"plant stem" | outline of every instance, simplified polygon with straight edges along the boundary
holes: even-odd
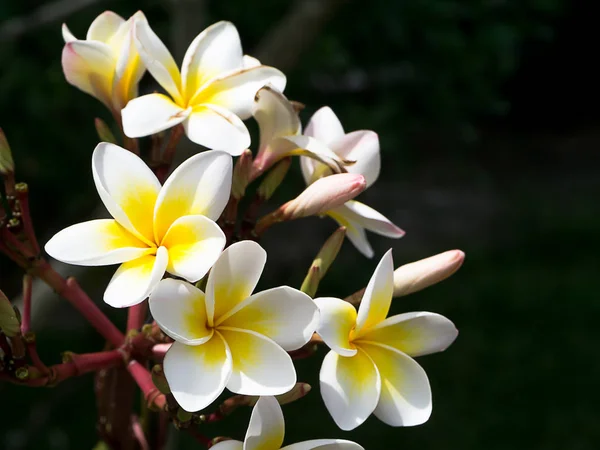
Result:
[[[149,407],[153,405],[159,410],[163,410],[166,403],[166,398],[156,387],[152,381],[151,373],[137,361],[133,360],[127,365],[127,369],[143,393]]]
[[[184,133],[184,127],[180,124],[173,128],[169,137],[169,140],[166,145],[162,159],[162,163],[156,168],[156,176],[162,184],[165,180],[174,158],[177,147],[180,140]]]
[[[147,300],[144,301],[136,305],[130,307],[128,310],[127,327],[126,326],[127,331],[134,330],[139,330],[145,322],[148,308]]]
[[[23,311],[21,319],[21,333],[24,335],[29,332],[30,328],[31,314],[32,286],[32,276],[29,274],[25,274],[23,277]]]
[[[21,214],[21,220],[26,238],[36,255],[40,253],[40,248],[36,237],[30,212],[28,187],[26,183],[18,183],[15,187],[16,193],[16,197],[18,201]]]

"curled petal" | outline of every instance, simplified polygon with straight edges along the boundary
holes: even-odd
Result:
[[[71,32],[65,23],[63,23],[61,29],[63,40],[67,43],[74,41],[78,40],[77,39]]]
[[[276,399],[271,396],[260,397],[253,409],[244,442],[244,450],[278,450],[283,442],[285,429],[284,424],[284,419],[281,407]]]
[[[326,214],[333,218],[341,226],[346,227],[346,235],[352,243],[362,254],[368,258],[372,258],[374,256],[374,252],[367,238],[365,229],[358,223],[354,220],[351,219],[349,214],[346,214],[346,210],[345,205],[342,206],[326,212]]]
[[[211,447],[211,449],[216,450],[243,450],[244,448],[244,443],[240,441],[234,440],[226,440],[224,441],[218,442],[218,443]]]
[[[281,450],[364,450],[364,448],[358,444],[350,441],[338,439],[320,439],[316,440],[312,440],[293,444],[282,448]]]
[[[256,58],[249,55],[243,55],[242,61],[242,65],[244,69],[246,69],[259,66],[261,65],[260,61]]]
[[[431,391],[427,375],[421,366],[408,356],[393,348],[381,345],[360,344],[377,366],[381,379],[381,393],[378,404],[374,413],[380,420],[391,426],[413,426],[422,424],[429,419],[432,409]]]
[[[210,219],[201,215],[187,215],[179,218],[173,223],[163,238],[161,245],[168,249],[169,257],[169,264],[166,270],[172,274],[183,278],[191,282],[196,282],[206,274],[217,260],[226,244],[226,238],[220,227]]]
[[[290,102],[280,91],[270,86],[263,86],[256,94],[252,113],[259,126],[260,134],[259,154],[265,152],[273,139],[285,136],[291,136],[299,134],[301,129],[301,124],[297,113]]]
[[[45,249],[48,254],[54,258],[66,263],[87,266],[96,266],[116,264],[132,260],[154,251],[145,243],[138,239],[121,226],[115,220],[107,219],[100,219],[81,223],[69,227],[59,232],[46,244]]]
[[[335,140],[329,144],[332,151],[337,154],[340,158],[355,161],[355,163],[347,167],[349,173],[363,174],[367,182],[367,187],[371,186],[377,179],[379,175],[381,163],[379,141],[378,136],[375,132],[367,130],[362,130],[349,133]]]
[[[327,146],[336,140],[342,138],[344,135],[344,130],[340,121],[330,107],[326,106],[316,111],[310,119],[305,131],[305,135],[313,137],[322,142]]]
[[[329,412],[336,423],[342,430],[351,430],[363,423],[374,410],[378,403],[381,389],[381,381],[377,368],[369,356],[359,348],[357,354],[351,357],[344,357],[331,350],[324,359],[319,376],[322,397]]]
[[[336,213],[345,217],[349,220],[358,224],[369,231],[391,238],[400,238],[404,236],[405,232],[394,224],[384,216],[372,208],[353,199],[335,210]]]
[[[125,135],[132,138],[151,135],[170,128],[181,123],[188,118],[191,113],[191,108],[184,109],[179,106],[168,97],[162,94],[155,93],[142,96],[129,101],[122,111],[122,115],[123,127]]]
[[[114,307],[128,307],[139,303],[149,296],[149,295],[164,275],[168,262],[168,255],[167,250],[163,247],[159,247],[155,255],[148,255],[122,264],[109,282],[104,294],[104,301],[108,304]]]
[[[93,41],[99,41],[108,44],[110,40],[117,32],[122,24],[124,24],[125,20],[117,14],[111,11],[105,11],[94,20],[88,29],[86,39]]]
[[[220,334],[216,332],[211,339],[202,345],[190,346],[177,342],[173,344],[165,356],[164,363],[164,372],[171,391],[177,402],[185,411],[194,412],[206,408],[222,393],[231,375],[232,359],[227,345]]]
[[[355,308],[349,303],[337,298],[327,297],[314,299],[314,301],[320,310],[320,317],[317,332],[324,342],[329,347],[335,352],[346,357],[353,356],[357,353],[357,349],[350,341],[350,335],[352,330],[356,324],[357,313]]]
[[[231,186],[232,168],[232,158],[226,153],[218,151],[207,151],[191,157],[176,168],[166,181],[159,194],[154,211],[154,236],[157,242],[161,242],[167,231],[178,218],[189,215],[203,215],[214,221],[220,216],[229,198]]]
[[[152,292],[149,299],[149,306],[152,316],[166,334],[177,341],[187,345],[200,345],[212,338],[214,332],[207,327],[205,300],[205,296],[203,292],[192,285],[179,280],[169,279],[163,279]]]

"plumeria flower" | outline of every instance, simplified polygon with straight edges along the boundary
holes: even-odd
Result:
[[[333,152],[323,143],[312,137],[301,134],[302,130],[301,123],[297,112],[291,102],[279,91],[275,88],[270,86],[264,86],[256,95],[253,114],[259,126],[260,132],[260,142],[258,152],[254,162],[254,178],[284,157],[304,155],[319,161],[333,172],[339,172],[343,171],[342,167],[350,163]]]
[[[225,245],[225,236],[214,221],[219,217],[228,201],[232,174],[232,158],[226,152],[210,151],[191,157],[174,171],[162,187],[154,174],[142,160],[131,152],[109,143],[100,143],[92,155],[93,178],[100,197],[113,218],[88,221],[68,227],[55,235],[45,246],[46,251],[55,258],[66,263],[88,266],[96,266],[122,263],[110,282],[104,294],[104,301],[112,306],[119,307],[131,306],[144,300],[166,272],[193,282],[202,278],[216,261]]]
[[[371,186],[379,176],[380,168],[380,157],[378,136],[375,132],[368,130],[355,131],[345,134],[340,121],[329,107],[323,107],[312,116],[306,129],[305,134],[319,140],[336,154],[339,158],[355,161],[355,163],[346,167],[348,172],[363,175],[367,183],[367,187]],[[366,237],[366,230],[391,238],[401,238],[405,233],[388,219],[372,208],[353,199],[345,204],[331,210],[326,213],[341,225],[346,227],[348,237],[358,250],[369,258],[373,257],[374,252]],[[332,173],[330,167],[310,158],[301,158],[301,169],[306,183],[310,184],[319,179]]]
[[[222,441],[211,447],[215,450],[326,450],[364,450],[362,446],[350,441],[335,439],[324,439],[305,441],[280,448],[284,440],[285,428],[284,418],[280,405],[274,397],[269,396],[260,398],[253,409],[244,442],[233,440]]]
[[[124,132],[129,137],[143,137],[182,124],[189,139],[196,143],[212,149],[223,150],[237,156],[250,145],[250,134],[242,121],[250,117],[255,93],[268,82],[283,91],[286,83],[286,77],[277,69],[262,65],[254,58],[244,57],[238,32],[233,24],[222,21],[210,26],[195,38],[186,52],[180,72],[171,54],[151,28],[145,18],[141,17],[135,23],[136,46],[148,70],[171,97],[156,93],[143,96],[132,100],[123,111]]]
[[[317,307],[309,296],[291,287],[283,286],[252,294],[266,263],[266,253],[255,241],[241,241],[230,246],[221,255],[208,275],[206,293],[185,282],[171,279],[161,281],[150,297],[149,304],[152,315],[163,331],[175,340],[164,359],[164,371],[171,390],[179,405],[186,411],[197,411],[211,404],[226,388],[235,393],[247,395],[280,395],[292,389],[296,382],[296,373],[291,359],[286,351],[298,349],[308,342],[314,332],[318,318]]]
[[[320,373],[321,393],[326,406],[338,426],[345,430],[351,430],[363,423],[371,413],[387,424],[393,426],[411,426],[421,424],[428,420],[432,409],[430,385],[425,371],[411,358],[445,350],[456,339],[457,331],[452,322],[440,315],[428,312],[416,312],[400,314],[387,318],[394,289],[394,274],[391,250],[384,255],[367,286],[358,311],[349,303],[337,298],[319,298],[315,300],[320,310],[321,318],[317,331],[323,340],[331,349],[324,359]]]
[[[113,12],[107,11],[97,17],[90,26],[85,40],[78,40],[63,23],[62,33],[66,44],[62,54],[62,64],[64,73],[68,82],[83,91],[93,96],[102,102],[117,115],[128,101],[137,96],[138,83],[145,70],[133,41],[133,22],[138,18],[144,18],[143,12],[138,12],[127,21]]]

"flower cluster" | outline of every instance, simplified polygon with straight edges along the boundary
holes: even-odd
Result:
[[[283,94],[287,82],[284,74],[243,53],[240,38],[234,24],[219,21],[199,34],[190,44],[180,68],[140,11],[127,20],[107,11],[92,22],[85,40],[78,40],[63,26],[65,44],[62,60],[67,81],[107,105],[124,135],[123,148],[115,142],[100,142],[92,154],[92,174],[99,196],[112,218],[93,220],[64,228],[44,246],[50,256],[70,264],[93,266],[120,264],[104,292],[104,302],[116,308],[134,308],[147,301],[152,319],[169,338],[163,364],[169,394],[185,413],[207,409],[225,390],[243,396],[258,396],[244,441],[222,441],[213,447],[219,450],[250,448],[278,450],[283,442],[283,415],[276,397],[288,393],[296,386],[297,378],[292,356],[321,344],[330,347],[320,370],[320,390],[326,408],[340,429],[349,430],[361,425],[371,413],[390,426],[410,426],[424,423],[432,413],[431,392],[425,371],[411,358],[445,350],[458,335],[454,325],[443,316],[425,311],[388,316],[392,297],[409,293],[446,278],[462,264],[462,251],[394,270],[391,249],[383,256],[364,292],[348,298],[314,297],[319,283],[336,256],[344,236],[367,258],[375,256],[365,231],[399,239],[405,233],[382,214],[354,199],[378,179],[381,165],[378,135],[367,129],[347,133],[330,107],[319,108],[303,130],[298,107]],[[267,261],[267,252],[256,242],[271,225],[313,215],[332,217],[342,228],[328,240],[312,265],[301,290],[284,285],[254,293]],[[291,157],[299,157],[302,175],[307,185],[303,192],[257,221],[258,204],[268,199],[285,177]],[[201,148],[166,177],[165,165],[169,166],[179,138],[184,134]],[[290,445],[285,449],[362,449],[358,444],[341,440],[317,440]],[[238,218],[238,204],[252,181],[260,180],[256,195],[240,225]],[[138,96],[138,83],[146,70],[165,91]],[[253,156],[249,132],[243,121],[253,117],[259,125],[260,139]],[[152,136],[151,160],[147,163],[139,156],[137,138]]]

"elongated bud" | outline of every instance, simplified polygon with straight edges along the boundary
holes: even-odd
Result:
[[[118,144],[116,139],[110,128],[103,120],[99,118],[95,118],[95,125],[96,131],[100,141],[107,142],[114,144]]]
[[[233,171],[231,192],[231,196],[237,200],[241,199],[245,195],[245,190],[249,182],[252,168],[252,152],[247,148],[240,156],[237,161]]]
[[[340,227],[331,235],[323,245],[313,262],[301,287],[301,291],[312,297],[316,294],[320,282],[337,256],[344,240],[346,229],[345,227]]]
[[[444,280],[452,275],[460,268],[464,261],[465,256],[464,252],[457,250],[451,250],[434,256],[401,266],[394,271],[394,291],[393,295],[396,297],[407,295],[418,291]]]
[[[20,321],[18,316],[14,309],[12,304],[2,291],[0,291],[0,329],[5,335],[9,337],[13,337],[20,333]]]
[[[4,175],[8,173],[14,173],[14,163],[11,150],[5,135],[2,129],[0,127],[0,175]]]
[[[319,179],[307,187],[299,196],[282,206],[282,220],[291,220],[303,217],[322,214],[341,205],[354,198],[366,189],[366,182],[364,176],[357,174],[344,173],[342,174],[336,174]]]
[[[286,176],[291,164],[291,158],[287,157],[278,163],[274,168],[269,171],[262,181],[257,190],[257,193],[263,201],[269,200]]]

